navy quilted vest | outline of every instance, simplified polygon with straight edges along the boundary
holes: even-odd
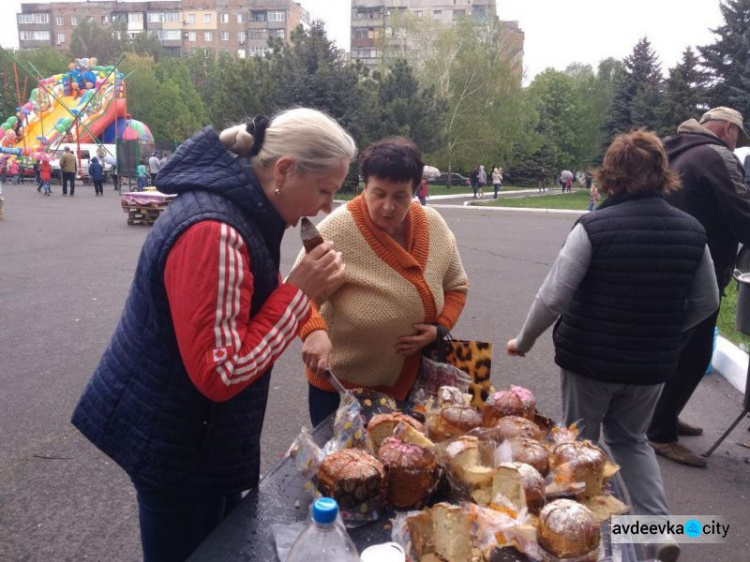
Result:
[[[256,486],[259,477],[260,439],[271,369],[234,398],[220,404],[208,400],[192,384],[180,358],[163,280],[166,257],[179,235],[196,222],[215,219],[233,226],[241,235],[249,250],[254,285],[251,316],[278,285],[280,242],[286,225],[265,197],[251,169],[224,149],[212,129],[205,129],[181,146],[160,174],[160,191],[180,193],[153,227],[144,244],[131,290],[116,331],[74,412],[72,422],[94,444],[119,464],[139,486],[196,491],[231,492]]]
[[[687,298],[694,275],[703,257],[706,241],[705,230],[695,218],[672,207],[660,197],[631,198],[624,196],[616,196],[607,201],[600,209],[579,219],[593,245],[590,269],[573,297],[569,310],[558,320],[553,337],[556,352],[555,361],[560,367],[581,375],[608,382],[642,385],[660,384],[666,381],[674,372],[682,342],[682,329],[686,316]]]

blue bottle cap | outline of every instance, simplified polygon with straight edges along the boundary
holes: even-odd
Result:
[[[317,523],[326,524],[334,522],[338,514],[338,506],[336,501],[331,498],[318,498],[313,505],[313,518]]]

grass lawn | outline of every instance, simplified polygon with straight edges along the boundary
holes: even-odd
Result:
[[[490,206],[521,208],[543,208],[573,210],[586,210],[588,207],[589,193],[584,189],[580,189],[571,193],[561,194],[558,189],[553,194],[537,196],[533,196],[505,199],[492,200],[482,204]]]
[[[433,196],[463,194],[473,194],[473,189],[469,186],[460,186],[452,185],[449,190],[446,185],[434,184],[430,184],[429,189],[429,195]],[[521,190],[536,191],[536,188],[528,188],[508,186],[503,186],[500,192],[501,193],[509,191]],[[355,197],[357,194],[349,193],[342,193],[340,192],[336,194],[335,199],[342,200],[349,200]],[[494,191],[494,189],[490,187],[489,189],[485,188],[485,199],[489,193],[491,198]],[[360,192],[364,187],[361,183],[360,188]]]
[[[736,345],[744,344],[746,352],[750,347],[750,337],[740,333],[735,330],[735,321],[738,297],[737,286],[736,281],[731,281],[726,289],[727,296],[723,299],[717,325],[720,331],[720,335],[729,340]]]

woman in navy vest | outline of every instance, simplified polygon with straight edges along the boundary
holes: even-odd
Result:
[[[574,227],[534,301],[520,334],[506,344],[509,355],[524,356],[547,328],[556,322],[554,333],[555,361],[561,368],[564,416],[566,425],[583,419],[582,438],[598,441],[603,426],[604,439],[617,462],[631,498],[634,514],[669,515],[659,467],[647,440],[646,431],[664,382],[674,374],[684,333],[715,311],[719,303],[714,271],[704,229],[695,218],[669,205],[662,196],[681,187],[678,176],[668,168],[667,157],[657,136],[642,130],[615,138],[595,179],[609,198],[594,212],[583,216]],[[660,547],[678,549],[674,542]]]
[[[303,217],[331,211],[334,192],[342,185],[356,150],[353,139],[336,122],[318,111],[301,108],[281,113],[270,120],[258,116],[249,124],[227,129],[219,135],[207,127],[183,144],[159,173],[160,191],[178,195],[153,227],[144,244],[131,290],[116,331],[74,412],[72,423],[91,441],[125,470],[136,487],[145,561],[184,561],[239,500],[241,492],[255,486],[259,480],[260,440],[272,366],[310,316],[310,301],[344,278],[341,256],[326,242],[309,253],[283,282],[279,275],[280,245],[285,229]]]

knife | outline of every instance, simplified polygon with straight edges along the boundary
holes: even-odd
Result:
[[[325,374],[328,378],[331,383],[336,389],[340,394],[344,394],[348,392],[345,388],[337,378],[331,371],[330,369],[326,369]]]

